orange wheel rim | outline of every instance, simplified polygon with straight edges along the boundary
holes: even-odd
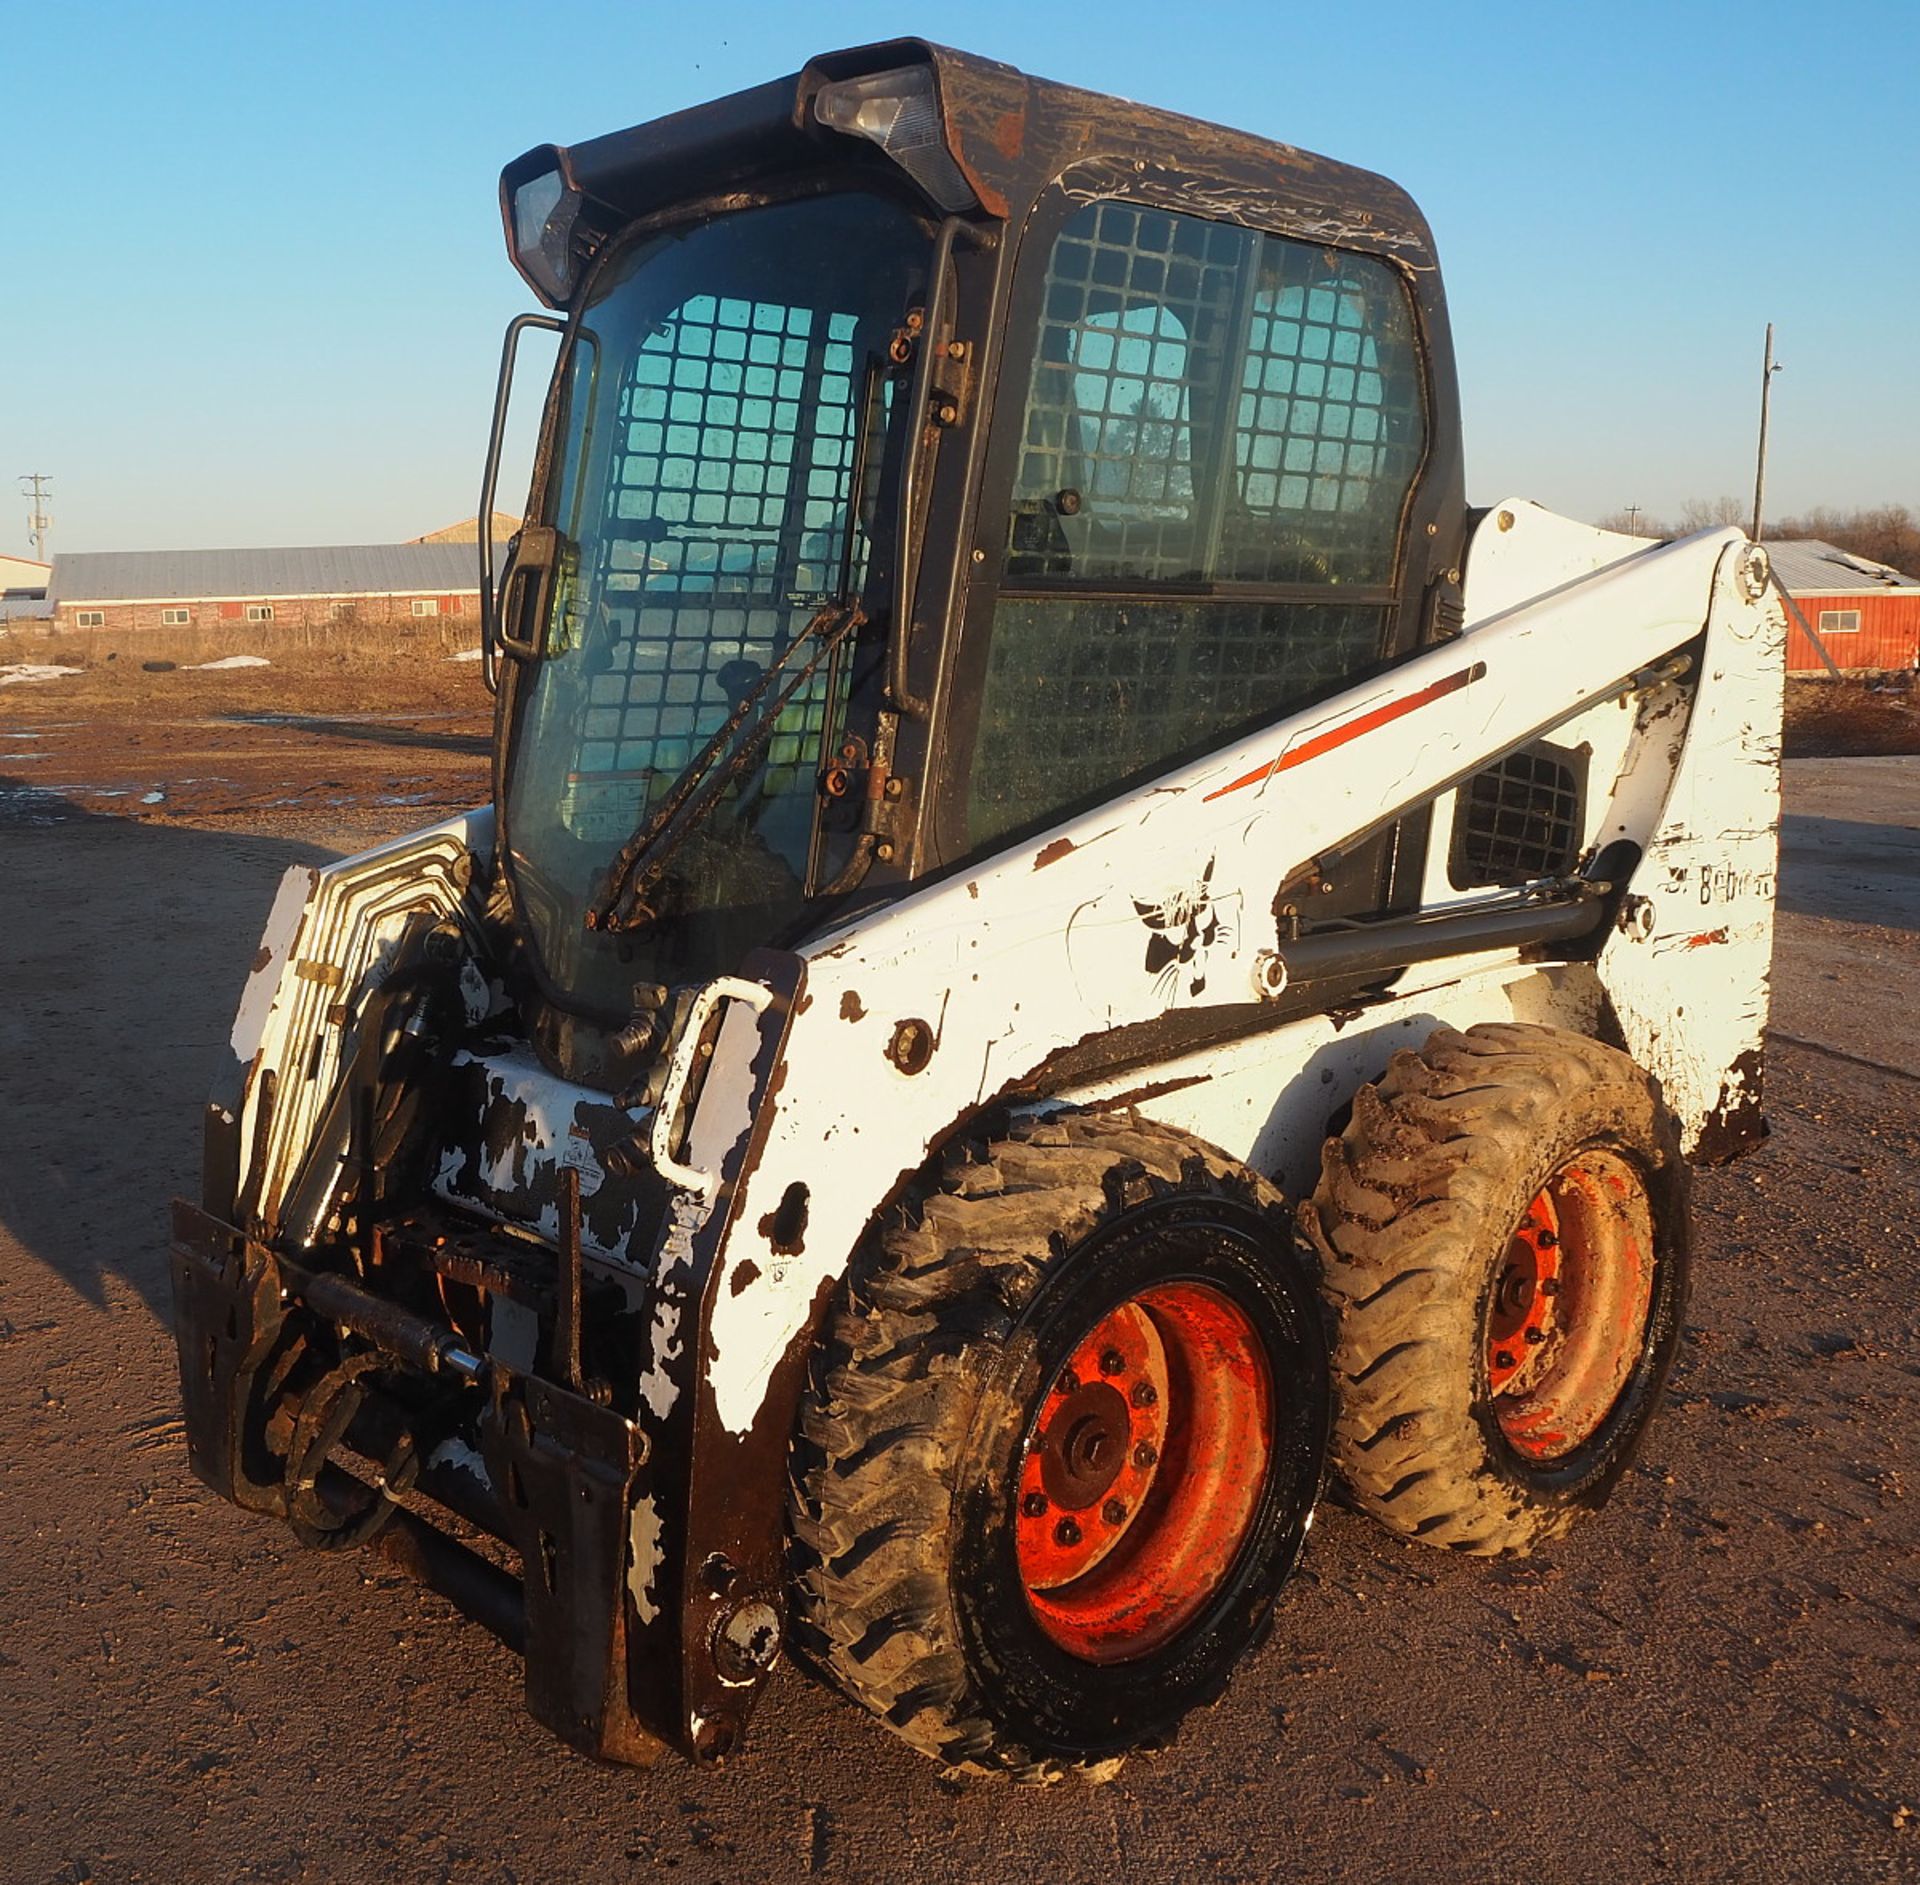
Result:
[[[1597,1433],[1618,1401],[1644,1349],[1653,1293],[1653,1223],[1646,1187],[1634,1167],[1616,1153],[1590,1147],[1562,1166],[1533,1198],[1511,1236],[1487,1304],[1485,1358],[1488,1385],[1502,1432],[1519,1453],[1549,1463],[1576,1450]]]
[[[1146,1290],[1114,1307],[1084,1336],[1049,1385],[1017,1464],[1013,1517],[1017,1563],[1031,1612],[1050,1640],[1084,1660],[1105,1664],[1150,1654],[1177,1636],[1224,1583],[1256,1522],[1273,1460],[1273,1385],[1258,1334],[1246,1313],[1212,1286],[1183,1282]]]

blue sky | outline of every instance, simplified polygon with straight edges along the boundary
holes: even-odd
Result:
[[[1143,3],[1058,7],[994,0],[922,16],[894,5],[420,4],[46,4],[0,0],[5,203],[0,230],[0,551],[25,552],[27,511],[14,474],[52,475],[56,550],[394,540],[472,512],[502,323],[528,302],[502,251],[494,194],[499,166],[531,143],[579,141],[787,71],[824,48],[920,30],[1039,73],[1235,125],[1390,174],[1419,199],[1435,229],[1452,305],[1474,501],[1524,494],[1579,516],[1750,492],[1762,329],[1778,324],[1769,511],[1920,500],[1920,6],[1909,0],[1505,6]]]

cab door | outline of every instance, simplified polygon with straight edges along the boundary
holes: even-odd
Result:
[[[1077,199],[1063,189],[1042,200],[1022,243],[989,447],[967,611],[946,712],[934,848],[946,863],[991,852],[1110,799],[1392,663],[1419,641],[1424,598],[1405,576],[1429,451],[1428,400],[1414,303],[1403,270],[1381,255],[1299,241],[1142,202]],[[1386,829],[1275,897],[1277,913],[1296,897],[1302,922],[1403,908],[1417,898],[1425,816]]]

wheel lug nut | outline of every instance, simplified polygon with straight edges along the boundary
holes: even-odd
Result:
[[[1126,1364],[1124,1355],[1116,1348],[1108,1348],[1101,1355],[1099,1364],[1102,1374],[1111,1376],[1123,1372]]]
[[[1054,1528],[1054,1540],[1060,1547],[1071,1547],[1079,1544],[1082,1539],[1082,1532],[1078,1523],[1072,1517],[1062,1517]]]
[[[1529,1326],[1524,1331],[1524,1340],[1530,1345],[1538,1345],[1546,1340],[1545,1331],[1535,1326]]]
[[[1141,1381],[1135,1384],[1130,1395],[1132,1405],[1137,1408],[1146,1408],[1154,1406],[1159,1399],[1157,1390],[1151,1382]]]
[[[1560,1241],[1556,1232],[1552,1230],[1543,1228],[1537,1233],[1536,1240],[1537,1246],[1542,1249],[1552,1249],[1558,1247]]]
[[[1068,1368],[1062,1371],[1056,1381],[1054,1390],[1057,1394],[1066,1395],[1075,1392],[1080,1385],[1079,1379],[1074,1369]]]
[[[1494,1361],[1497,1366],[1504,1368],[1512,1368],[1515,1364],[1515,1357],[1510,1351],[1502,1350],[1495,1352]]]
[[[1126,1508],[1123,1502],[1117,1498],[1107,1499],[1102,1508],[1102,1516],[1108,1525],[1119,1526],[1126,1518]]]
[[[1559,1279],[1554,1277],[1540,1279],[1537,1285],[1539,1293],[1548,1297],[1554,1297],[1561,1293],[1561,1283]]]
[[[1036,1490],[1025,1494],[1021,1502],[1022,1515],[1032,1518],[1044,1516],[1048,1509],[1049,1502],[1044,1492]]]
[[[1153,1466],[1157,1463],[1159,1456],[1157,1448],[1150,1442],[1142,1441],[1135,1448],[1133,1454],[1133,1462],[1136,1467],[1144,1470]]]

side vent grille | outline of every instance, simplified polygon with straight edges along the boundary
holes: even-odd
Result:
[[[1538,743],[1511,754],[1473,776],[1460,787],[1448,872],[1455,889],[1517,885],[1570,872],[1578,859],[1584,824],[1585,752]]]

